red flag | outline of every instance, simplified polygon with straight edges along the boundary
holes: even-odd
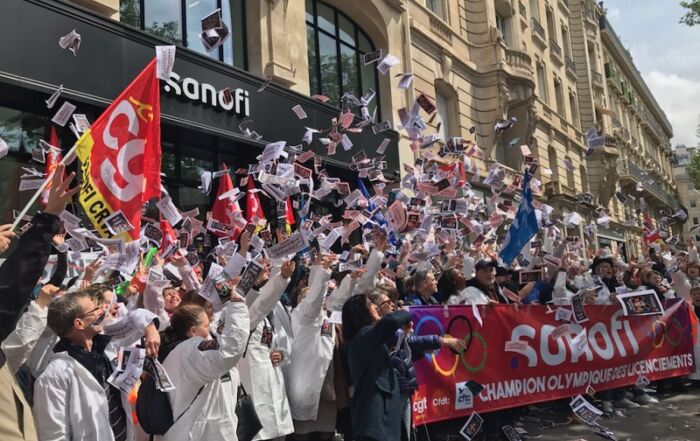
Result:
[[[644,212],[643,216],[644,220],[644,224],[643,241],[647,246],[651,243],[655,242],[661,238],[658,229],[654,226],[652,221],[648,214]]]
[[[241,211],[238,201],[234,201],[229,197],[222,200],[219,199],[220,196],[234,189],[232,180],[228,172],[219,178],[217,194],[211,210],[211,218],[227,225],[233,225],[233,212],[241,212]],[[236,239],[241,232],[240,228],[236,228],[232,236]],[[220,236],[225,236],[225,233],[214,232],[215,235]],[[222,170],[226,169],[226,164],[222,163],[221,168]]]
[[[291,226],[295,224],[295,219],[294,217],[292,204],[290,198],[287,198],[286,203],[286,211],[285,215],[287,224]]]
[[[55,127],[52,125],[50,130],[49,143],[51,145],[58,148],[59,150],[51,149],[46,156],[46,160],[44,177],[47,178],[55,169],[62,160],[62,156],[60,151],[59,141]],[[40,204],[45,207],[48,202],[48,196],[51,185],[51,181],[49,181],[45,187],[45,190],[42,192]]]
[[[110,233],[104,223],[104,219],[120,211],[133,228],[121,236],[127,240],[137,239],[140,235],[141,209],[149,199],[161,196],[160,170],[161,160],[160,127],[160,96],[159,83],[156,77],[156,62],[154,58],[146,67],[85,132],[77,142],[77,155],[80,160],[83,184],[78,198],[92,224],[102,237],[109,237]]]
[[[252,192],[255,188],[252,177],[249,176],[247,184],[246,201],[246,214],[245,216],[247,221],[251,222],[256,215],[261,220],[265,219],[261,204],[256,192]]]
[[[163,234],[160,249],[160,253],[164,253],[169,247],[177,241],[177,236],[168,220],[162,217],[162,214],[160,217],[160,228]]]

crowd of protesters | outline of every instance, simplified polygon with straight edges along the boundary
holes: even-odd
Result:
[[[411,419],[411,396],[418,386],[413,363],[425,353],[446,347],[458,353],[466,348],[463,340],[441,335],[412,335],[410,305],[523,303],[565,305],[577,293],[582,293],[587,304],[615,304],[615,295],[626,290],[652,289],[660,299],[682,298],[700,311],[700,264],[692,240],[684,247],[655,244],[627,260],[607,249],[588,251],[585,240],[565,242],[554,227],[541,229],[539,247],[525,246],[519,260],[507,268],[499,263],[496,245],[444,242],[428,261],[423,252],[430,239],[390,243],[387,231],[376,225],[356,243],[345,246],[343,253],[323,252],[313,246],[285,259],[269,260],[250,246],[256,232],[248,229],[239,234],[235,254],[212,256],[193,266],[184,257],[188,250],[178,250],[164,259],[158,254],[150,262],[142,255],[136,274],[118,280],[126,288],[116,292],[115,271],[100,258],[88,263],[77,277],[66,281],[65,257],[58,249],[63,241],[60,213],[75,190],[68,190],[72,176],[62,180],[64,166],[58,166],[45,210],[32,218],[32,226],[18,239],[8,226],[0,228],[0,251],[5,252],[13,240],[17,242],[0,268],[0,337],[2,344],[0,378],[0,440],[146,440],[231,440],[244,433],[245,441],[279,439],[328,441],[340,435],[346,440],[405,440],[456,433],[461,422],[414,428]],[[158,360],[171,382],[164,401],[156,401],[157,393],[145,394],[146,372],[129,392],[113,385],[118,353],[125,365],[129,348],[143,348],[146,360]],[[634,387],[600,392],[603,412],[659,403],[642,389]],[[217,306],[200,294],[212,260],[229,271],[218,290],[221,300]],[[512,412],[486,413],[485,436],[498,440],[499,428],[512,418]],[[252,259],[262,267],[250,291],[240,292],[241,274]],[[39,283],[50,253],[59,255],[53,274],[46,283]],[[519,283],[518,272],[542,268],[542,280]],[[665,381],[657,386],[682,390],[682,381]],[[151,280],[150,273],[166,274],[166,280]],[[246,413],[240,409],[242,399],[251,404]],[[139,402],[143,404],[151,409],[137,413]],[[556,264],[542,256],[557,256]],[[245,416],[256,415],[254,424]]]

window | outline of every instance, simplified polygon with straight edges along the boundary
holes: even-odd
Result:
[[[546,10],[547,28],[548,34],[553,41],[556,42],[556,38],[557,34],[555,24],[554,17],[552,9],[548,7]]]
[[[435,96],[436,106],[439,118],[440,127],[438,133],[443,141],[447,141],[450,137],[459,136],[459,130],[457,100],[457,95],[454,89],[448,84],[438,79],[435,84]]]
[[[697,203],[696,200],[691,200],[690,203],[691,208],[695,208],[697,207]]]
[[[580,129],[580,120],[578,110],[578,105],[575,94],[569,90],[569,106],[571,110],[571,122],[575,128]]]
[[[449,120],[447,100],[443,95],[436,91],[436,104],[439,120],[440,127],[438,132],[440,136],[443,141],[448,141],[450,134]]]
[[[548,103],[548,99],[547,82],[545,69],[543,64],[539,63],[537,65],[537,79],[538,85],[537,83],[538,94],[540,98],[543,102]]]
[[[688,190],[695,190],[695,188],[692,182],[688,182]]]
[[[0,220],[9,221],[13,219],[12,210],[22,209],[29,201],[33,195],[34,191],[17,191],[21,176],[24,172],[21,167],[28,167],[43,171],[43,166],[31,160],[31,150],[38,145],[41,139],[49,140],[50,118],[6,107],[0,107],[0,138],[4,140],[9,148],[9,155],[0,161],[0,188],[4,190],[4,197],[0,201]],[[30,208],[30,213],[36,212],[39,207],[37,202]]]
[[[582,164],[579,168],[580,172],[581,180],[582,192],[589,192],[587,178],[587,173],[585,168]]]
[[[244,0],[120,0],[120,21],[143,30],[156,36],[177,44],[182,45],[209,57],[242,69],[246,69],[245,38],[245,19]],[[222,9],[222,19],[230,29],[230,36],[220,47],[209,52],[205,50],[199,37],[201,30],[201,19],[218,9]]]
[[[569,36],[568,31],[565,27],[562,26],[561,30],[562,40],[562,44],[565,56],[568,58],[571,56],[571,52]]]
[[[511,33],[510,26],[511,17],[507,17],[497,13],[496,16],[496,24],[498,29],[501,33],[503,39],[506,46],[512,47],[512,37]]]
[[[538,21],[539,23],[540,19],[540,18],[538,6],[538,1],[540,0],[529,0],[529,8],[531,17]]]
[[[447,19],[445,0],[426,0],[426,7],[436,15],[443,20]]]
[[[312,94],[326,95],[330,103],[340,106],[340,98],[347,92],[359,98],[368,93],[371,88],[377,94],[368,107],[370,115],[376,110],[379,114],[379,97],[376,64],[365,65],[361,55],[376,50],[368,36],[353,22],[342,13],[320,1],[306,0],[306,18],[310,85]]]
[[[494,3],[496,18],[496,25],[502,37],[503,41],[507,47],[515,47],[513,24],[513,15],[514,11],[511,6],[510,2],[503,0],[496,0]]]
[[[556,103],[556,107],[557,113],[561,116],[565,118],[566,117],[566,113],[563,95],[561,80],[555,79],[554,84],[555,95]]]
[[[699,221],[698,223],[698,219],[697,217],[693,217],[693,225],[698,225]]]

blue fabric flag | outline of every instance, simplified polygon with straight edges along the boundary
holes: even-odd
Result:
[[[375,211],[376,205],[371,201],[371,197],[362,179],[358,175],[357,180],[357,187],[361,192],[368,202],[368,207],[370,211]],[[373,220],[382,227],[386,232],[386,220],[383,215],[382,211],[378,211],[372,216],[372,220]],[[392,245],[396,245],[398,241],[395,235],[392,230],[388,237],[388,242]]]
[[[533,198],[530,186],[530,175],[528,171],[525,171],[523,182],[523,194],[515,218],[510,227],[499,256],[503,261],[506,266],[509,266],[525,246],[538,231],[538,225],[536,213],[533,204]]]

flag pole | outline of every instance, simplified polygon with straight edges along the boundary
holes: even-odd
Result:
[[[31,207],[37,200],[48,184],[53,178],[55,171],[55,167],[52,171],[42,184],[37,190],[33,196],[18,215],[13,224],[11,229],[12,231],[16,230],[23,217],[24,217]],[[68,158],[75,159],[75,157],[71,158],[71,157],[75,152],[78,146],[77,141],[65,156],[64,156],[59,164],[65,164]]]

